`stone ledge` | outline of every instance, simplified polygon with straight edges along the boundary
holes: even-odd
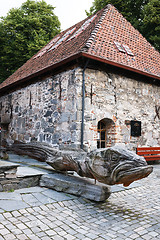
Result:
[[[39,185],[40,177],[45,173],[44,171],[40,171],[29,167],[24,167],[14,163],[5,161],[0,161],[0,192],[6,191],[10,191],[18,189],[32,187],[37,186]]]
[[[43,171],[35,169],[34,169],[30,167],[26,167],[22,166],[23,167],[19,167],[17,168],[16,177],[18,178],[29,177],[36,176],[40,176],[46,173],[42,170]]]
[[[88,181],[85,179],[80,178],[75,176],[70,176],[59,173],[54,173],[52,174],[46,174],[41,177],[40,181],[40,185],[41,187],[45,187],[56,190],[57,191],[63,192],[86,198],[90,200],[97,201],[105,201],[110,195],[110,187],[106,186],[103,186],[92,184]]]
[[[3,172],[13,169],[15,169],[16,171],[17,167],[19,167],[19,164],[9,162],[0,160],[0,173],[5,173]]]

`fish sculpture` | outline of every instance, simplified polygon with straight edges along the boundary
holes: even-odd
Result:
[[[132,182],[136,181],[148,176],[153,170],[152,166],[148,165],[144,157],[139,156],[133,152],[117,146],[108,148],[104,149],[101,149],[94,151],[89,154],[88,162],[87,165],[95,179],[96,179],[100,182],[105,183],[109,185],[119,184],[123,184],[125,187],[129,186]]]
[[[128,186],[135,181],[146,177],[153,171],[153,167],[147,164],[146,160],[143,157],[139,156],[133,152],[121,147],[117,146],[106,148],[98,149],[94,150],[89,153],[82,150],[62,150],[54,149],[46,144],[40,143],[24,143],[16,142],[9,147],[8,146],[8,150],[11,150],[19,154],[27,155],[39,160],[40,161],[44,161],[54,168],[54,170],[62,172],[67,171],[75,171],[79,176],[84,177],[95,179],[100,182],[108,185],[123,184],[124,186]]]

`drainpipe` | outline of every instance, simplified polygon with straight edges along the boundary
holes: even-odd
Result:
[[[84,145],[83,147],[84,143],[83,145],[84,133],[84,114],[85,100],[85,71],[87,67],[89,61],[88,59],[83,69],[82,76],[83,77],[82,82],[82,115],[81,130],[81,149],[83,149]]]

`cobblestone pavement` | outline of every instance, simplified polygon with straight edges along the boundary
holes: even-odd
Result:
[[[6,239],[10,240],[15,239],[51,240],[49,239],[60,240],[69,239],[98,240],[109,239],[120,240],[131,240],[135,239],[138,240],[143,239],[147,240],[152,239],[160,239],[160,164],[154,165],[154,171],[149,177],[139,181],[139,184],[132,188],[122,189],[121,187],[116,189],[111,195],[109,199],[104,203],[97,203],[84,199],[62,193],[59,193],[48,189],[36,187],[36,188],[18,190],[11,193],[0,193],[0,239]]]

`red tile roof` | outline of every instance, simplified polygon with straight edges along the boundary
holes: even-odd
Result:
[[[57,35],[43,48],[0,85],[0,89],[4,89],[8,86],[12,86],[12,84],[17,83],[22,80],[26,80],[47,71],[73,59],[83,56],[107,63],[122,68],[139,73],[140,74],[155,78],[160,80],[160,53],[135,29],[115,8],[115,7],[109,4],[103,9],[98,12],[94,15],[80,22]]]

